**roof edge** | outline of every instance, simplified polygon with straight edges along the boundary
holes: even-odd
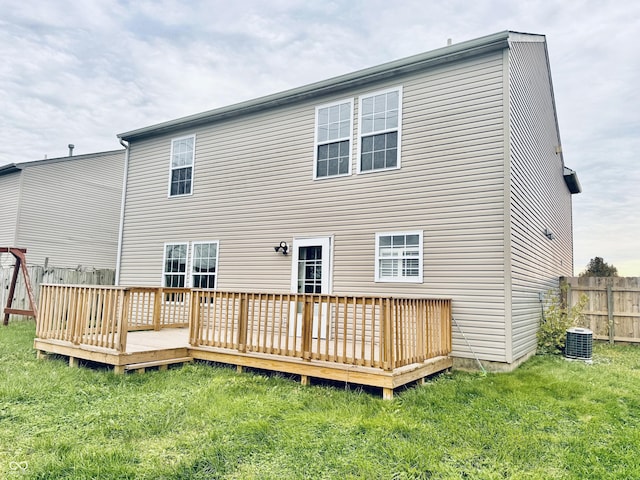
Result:
[[[193,128],[210,122],[292,103],[325,94],[338,92],[350,88],[368,84],[398,75],[426,68],[440,64],[452,62],[459,59],[508,48],[511,35],[525,36],[529,35],[537,37],[540,35],[512,32],[508,30],[455,44],[357,71],[277,93],[188,116],[118,134],[118,139],[129,140],[167,133],[181,129]]]
[[[99,157],[121,153],[125,153],[125,149],[118,149],[109,151],[89,153],[85,154],[68,156],[51,158],[8,164],[0,167],[0,175],[3,175],[22,170],[29,167],[52,163],[56,163],[75,160],[86,159],[93,157]]]

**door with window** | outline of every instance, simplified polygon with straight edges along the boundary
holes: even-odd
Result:
[[[315,237],[317,238],[294,239],[292,253],[292,276],[291,289],[292,293],[325,294],[329,293],[331,261],[331,237]],[[320,322],[321,339],[326,337],[326,324],[328,316],[327,308],[322,309],[323,314],[319,316],[320,306],[314,304],[313,337],[318,338],[318,322]],[[299,303],[293,311],[297,313],[297,335],[301,337],[302,327],[302,303]]]

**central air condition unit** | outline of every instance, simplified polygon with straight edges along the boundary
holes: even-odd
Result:
[[[576,327],[567,330],[566,335],[565,354],[566,358],[588,361],[591,361],[592,356],[593,338],[593,333],[590,329]]]

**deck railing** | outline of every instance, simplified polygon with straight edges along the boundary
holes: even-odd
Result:
[[[162,328],[189,326],[191,346],[227,349],[243,353],[270,354],[307,360],[316,360],[390,370],[406,365],[449,354],[451,350],[451,301],[439,299],[415,299],[356,296],[225,292],[207,290],[142,287],[123,287],[42,285],[37,331],[37,338],[58,340],[107,348],[122,352],[126,351],[127,332],[134,330],[158,330]]]

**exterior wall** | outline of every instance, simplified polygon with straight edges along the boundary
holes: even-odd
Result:
[[[124,164],[124,151],[115,151],[40,162],[22,165],[23,171],[22,198],[19,224],[16,231],[17,243],[28,248],[27,258],[31,264],[43,264],[47,256],[52,267],[74,267],[115,268],[117,249],[121,198]]]
[[[122,249],[120,283],[124,285],[159,285],[162,281],[163,243],[219,240],[218,290],[291,291],[291,256],[274,253],[273,247],[283,240],[292,245],[294,237],[333,236],[332,293],[452,297],[454,316],[478,355],[485,360],[502,361],[506,360],[504,257],[505,244],[504,187],[505,182],[503,56],[500,51],[353,90],[213,123],[193,130],[183,130],[131,142]],[[357,120],[355,124],[351,176],[313,180],[315,107],[331,101],[353,98],[357,116],[357,96],[396,85],[403,87],[402,169],[357,175]],[[420,230],[424,231],[424,282],[420,283],[374,283],[375,232]],[[196,134],[193,195],[168,199],[169,160],[172,138]],[[454,325],[454,355],[471,357],[467,344]]]
[[[511,43],[509,68],[510,84],[510,147],[511,167],[510,213],[511,221],[510,246],[512,289],[511,293],[512,311],[512,356],[514,360],[536,349],[536,333],[540,318],[540,307],[539,294],[558,286],[558,276],[572,276],[573,268],[572,208],[571,195],[563,180],[563,161],[561,155],[556,153],[556,147],[560,145],[552,87],[547,60],[546,44],[540,41],[532,42],[515,41]],[[555,237],[552,241],[544,235],[545,228],[551,229]]]
[[[0,176],[0,246],[16,246],[15,230],[18,217],[20,194],[20,185],[21,173],[20,171]]]

